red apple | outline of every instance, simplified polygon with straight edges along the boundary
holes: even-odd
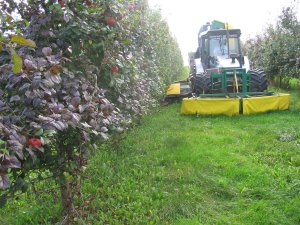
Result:
[[[28,141],[28,145],[31,145],[33,147],[41,147],[42,144],[40,139],[36,138],[30,138]]]
[[[105,19],[105,23],[110,26],[114,26],[116,22],[115,18],[113,17],[108,17]]]
[[[113,66],[111,69],[112,73],[118,73],[119,71],[119,67],[117,66]]]
[[[63,0],[58,0],[59,5],[60,3],[61,8],[64,8],[65,6],[65,4]]]

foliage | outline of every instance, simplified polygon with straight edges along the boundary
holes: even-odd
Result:
[[[277,24],[275,26],[270,24],[268,25],[263,34],[259,35],[252,39],[247,40],[244,47],[247,53],[253,64],[257,67],[263,67],[269,77],[273,79],[277,77],[299,77],[299,61],[300,57],[299,53],[300,45],[300,24],[296,16],[296,11],[295,6],[291,6],[286,8],[283,8],[281,14],[278,18]]]
[[[64,0],[16,1],[1,2],[0,71],[0,134],[1,138],[0,165],[0,188],[3,189],[2,203],[6,201],[7,196],[19,190],[26,191],[28,184],[53,177],[61,188],[65,213],[73,212],[72,190],[77,190],[79,176],[87,160],[88,152],[98,140],[107,140],[114,133],[122,132],[131,124],[135,117],[147,113],[148,109],[156,106],[158,98],[162,95],[165,85],[181,73],[182,61],[178,45],[169,32],[167,24],[161,18],[159,12],[150,10],[145,0],[128,2],[124,0],[106,1],[96,1],[86,0],[82,1]],[[28,176],[33,171],[39,175],[32,180]]]
[[[190,67],[189,66],[185,66],[182,68],[181,75],[179,78],[180,80],[184,80],[188,79],[190,72]]]

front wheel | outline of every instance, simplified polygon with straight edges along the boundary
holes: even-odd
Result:
[[[262,69],[252,69],[254,70],[250,70],[247,72],[251,74],[250,83],[250,91],[253,92],[261,92],[266,91],[268,86],[267,81],[267,77],[265,73]]]
[[[194,78],[193,92],[197,94],[203,94],[210,93],[211,91],[211,79],[209,75],[207,74],[197,74]]]

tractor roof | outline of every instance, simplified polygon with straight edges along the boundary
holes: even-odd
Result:
[[[214,30],[209,30],[201,33],[200,35],[201,37],[204,36],[211,36],[224,35],[228,35],[226,34],[232,35],[237,34],[239,37],[241,34],[241,30],[239,29],[218,29]]]

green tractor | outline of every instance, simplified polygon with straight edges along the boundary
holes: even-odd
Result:
[[[189,53],[191,91],[198,96],[236,96],[245,96],[261,94],[267,90],[267,77],[263,70],[259,69],[250,69],[249,61],[247,56],[243,56],[241,49],[240,37],[241,33],[240,29],[231,29],[230,25],[217,21],[212,21],[212,23],[208,23],[202,26],[198,34],[198,47],[196,52]]]
[[[167,91],[166,100],[168,103],[175,99],[182,99],[181,110],[181,114],[191,114],[214,115],[223,114],[228,115],[249,114],[269,111],[272,110],[285,110],[289,108],[290,98],[290,94],[276,93],[267,91],[267,76],[263,70],[250,68],[249,57],[242,55],[240,38],[241,34],[240,29],[234,29],[228,24],[217,21],[213,21],[202,26],[198,34],[198,47],[196,52],[189,52],[190,75],[188,81],[182,81],[171,84]]]

